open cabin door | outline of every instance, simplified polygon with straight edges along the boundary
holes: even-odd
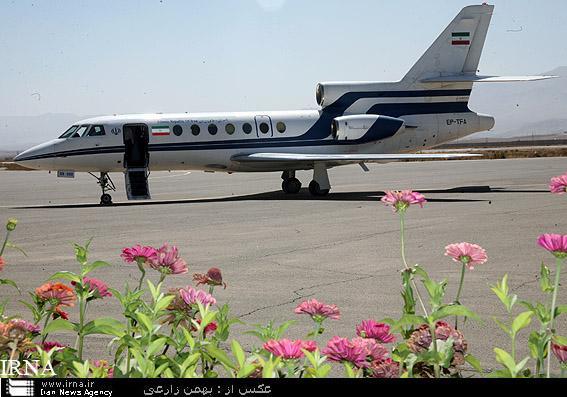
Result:
[[[131,124],[123,126],[123,136],[125,148],[124,160],[126,193],[129,200],[136,200],[151,199],[148,182],[149,170],[149,137],[148,126],[144,124]]]

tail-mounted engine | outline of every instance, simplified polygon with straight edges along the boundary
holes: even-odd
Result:
[[[339,141],[356,141],[360,143],[364,143],[386,139],[391,137],[405,129],[404,120],[380,115],[354,115],[352,116],[346,116],[335,118],[332,123],[331,129],[333,138]]]

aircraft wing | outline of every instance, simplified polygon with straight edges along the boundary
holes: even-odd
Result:
[[[291,153],[255,153],[251,154],[236,155],[231,158],[234,162],[245,163],[307,163],[322,162],[342,165],[346,164],[369,163],[380,163],[410,160],[434,160],[482,157],[482,154],[465,154],[461,153],[447,154],[440,153],[422,154],[313,154]]]
[[[559,76],[484,76],[460,74],[450,76],[430,78],[422,80],[423,83],[496,83],[500,82],[504,83],[509,82],[526,82],[544,80],[557,78]]]

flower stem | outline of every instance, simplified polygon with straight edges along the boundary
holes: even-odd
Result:
[[[45,330],[46,329],[49,322],[51,316],[54,310],[54,309],[50,311],[49,311],[47,315],[44,323],[43,330]],[[42,344],[44,343],[47,337],[47,334],[44,334],[42,338]],[[40,321],[39,319],[38,321]]]
[[[404,212],[400,212],[400,230],[401,250],[401,254],[403,263],[406,269],[407,270],[412,271],[407,263],[405,253],[405,225]],[[422,298],[419,290],[412,275],[410,278],[413,287],[416,292],[417,297],[425,316],[427,317],[428,313],[426,309]]]
[[[83,332],[84,324],[84,320],[86,308],[86,299],[82,296],[78,299],[80,299],[79,318],[79,322],[78,341],[77,340],[78,347],[78,356],[81,361],[83,360],[83,354],[84,336]]]
[[[555,312],[556,305],[558,292],[560,284],[560,279],[563,262],[563,259],[557,258],[556,261],[556,271],[554,289],[552,298],[551,311],[551,318],[549,326],[549,332],[551,333],[547,348],[548,353],[547,362],[547,378],[551,378],[551,355],[552,357],[551,349]]]
[[[7,231],[2,247],[0,250],[0,257],[2,256],[4,252],[9,240],[9,236],[11,232],[9,231]]]
[[[459,304],[460,304],[459,300],[461,295],[462,289],[464,282],[465,273],[466,267],[464,263],[463,262],[462,267],[460,281],[459,286],[456,297],[454,303]],[[458,329],[458,316],[455,316],[455,329]]]
[[[429,325],[431,336],[432,336],[431,341],[433,347],[433,351],[435,355],[435,359],[434,368],[435,378],[440,378],[440,369],[438,361],[437,363],[438,355],[436,332],[436,325],[430,323]]]

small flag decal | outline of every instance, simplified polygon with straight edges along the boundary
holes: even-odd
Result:
[[[169,126],[154,126],[151,128],[152,134],[152,136],[169,136],[171,132]]]
[[[456,46],[465,45],[467,46],[470,45],[470,32],[456,32],[452,33],[452,45]]]

